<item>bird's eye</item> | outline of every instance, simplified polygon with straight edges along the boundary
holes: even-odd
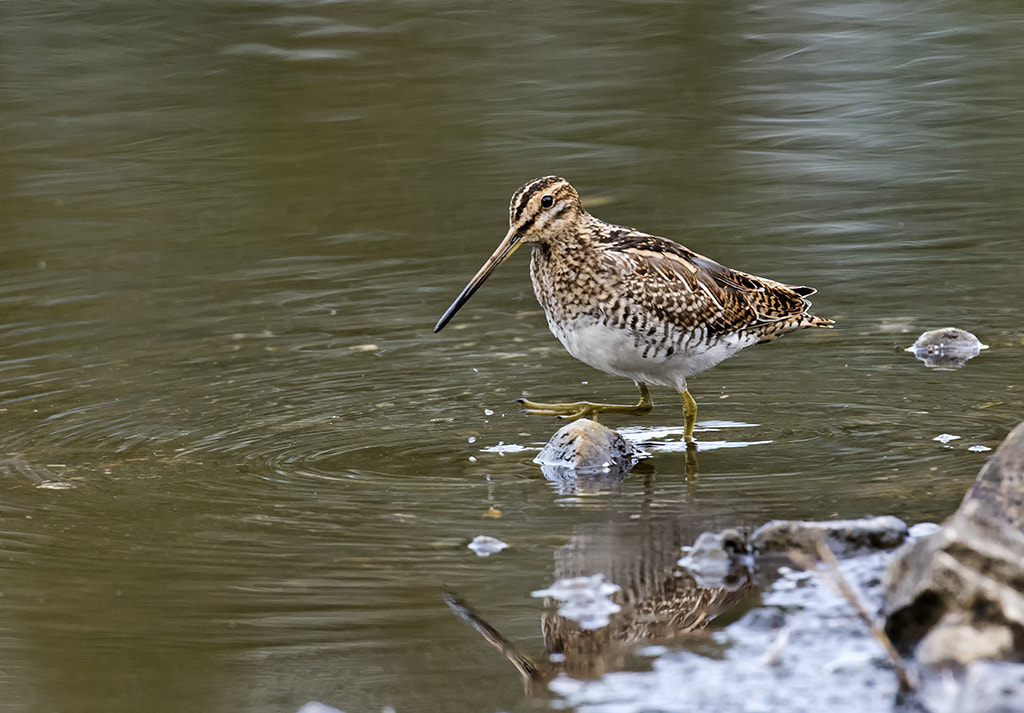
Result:
[[[550,195],[544,195],[541,200],[541,206],[544,208],[550,208],[553,204],[553,197]]]

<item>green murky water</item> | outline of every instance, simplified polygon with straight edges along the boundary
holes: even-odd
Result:
[[[530,5],[222,1],[157,7],[116,3],[0,3],[0,692],[4,711],[294,711],[311,699],[354,712],[546,710],[552,703],[525,697],[518,673],[445,606],[440,592],[453,587],[526,652],[543,652],[542,603],[529,595],[570,571],[623,572],[636,562],[668,563],[702,530],[779,518],[892,513],[916,522],[949,514],[987,455],[1021,416],[1024,186],[1024,16],[1012,2],[863,3]],[[700,479],[685,478],[685,453],[663,449],[622,482],[573,493],[546,481],[531,459],[557,425],[517,415],[514,398],[631,400],[634,387],[572,361],[549,333],[530,289],[524,255],[498,273],[440,336],[430,333],[436,319],[505,232],[507,200],[520,182],[551,172],[570,179],[601,218],[670,237],[735,268],[819,288],[814,312],[838,321],[834,332],[801,333],[745,352],[690,382],[700,409],[698,440],[730,445],[700,452]],[[949,326],[967,328],[992,347],[958,371],[931,371],[903,351],[923,330]],[[657,390],[649,427],[679,427],[683,416],[675,394]],[[465,547],[479,533],[501,538],[512,547],[484,560]]]

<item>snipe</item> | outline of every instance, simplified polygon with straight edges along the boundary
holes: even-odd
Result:
[[[439,332],[493,272],[524,242],[533,245],[530,278],[551,330],[572,356],[601,371],[634,380],[640,391],[639,403],[628,405],[581,402],[544,404],[520,399],[526,413],[574,419],[604,413],[643,415],[653,408],[648,385],[673,387],[684,399],[684,438],[691,442],[697,407],[687,388],[686,378],[712,367],[749,345],[771,341],[786,333],[806,327],[832,327],[833,321],[807,314],[814,288],[788,285],[727,268],[672,241],[598,220],[585,210],[575,189],[564,179],[552,175],[527,182],[516,191],[510,203],[510,229],[501,243],[440,319],[433,331]]]

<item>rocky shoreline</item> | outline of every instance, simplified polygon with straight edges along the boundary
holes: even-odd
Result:
[[[588,682],[561,674],[550,681],[548,687],[579,712],[786,711],[842,712],[1007,713],[1024,708],[1024,422],[1011,432],[979,474],[957,511],[942,524],[909,527],[894,517],[816,523],[774,521],[747,535],[731,530],[701,535],[679,563],[705,587],[726,586],[742,571],[782,555],[805,565],[821,558],[821,545],[840,558],[831,573],[819,568],[817,574],[788,566],[780,568],[781,577],[765,589],[761,604],[711,636],[722,647],[717,657],[651,646],[651,672],[613,672]],[[835,593],[837,578],[856,594]]]

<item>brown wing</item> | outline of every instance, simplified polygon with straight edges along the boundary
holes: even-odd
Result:
[[[606,253],[609,267],[618,271],[633,303],[660,321],[668,321],[684,329],[707,328],[709,336],[737,331],[753,331],[769,339],[781,333],[804,326],[828,326],[829,321],[805,314],[810,304],[805,298],[816,291],[812,288],[786,285],[725,267],[674,242],[648,235],[624,231],[618,233]]]

